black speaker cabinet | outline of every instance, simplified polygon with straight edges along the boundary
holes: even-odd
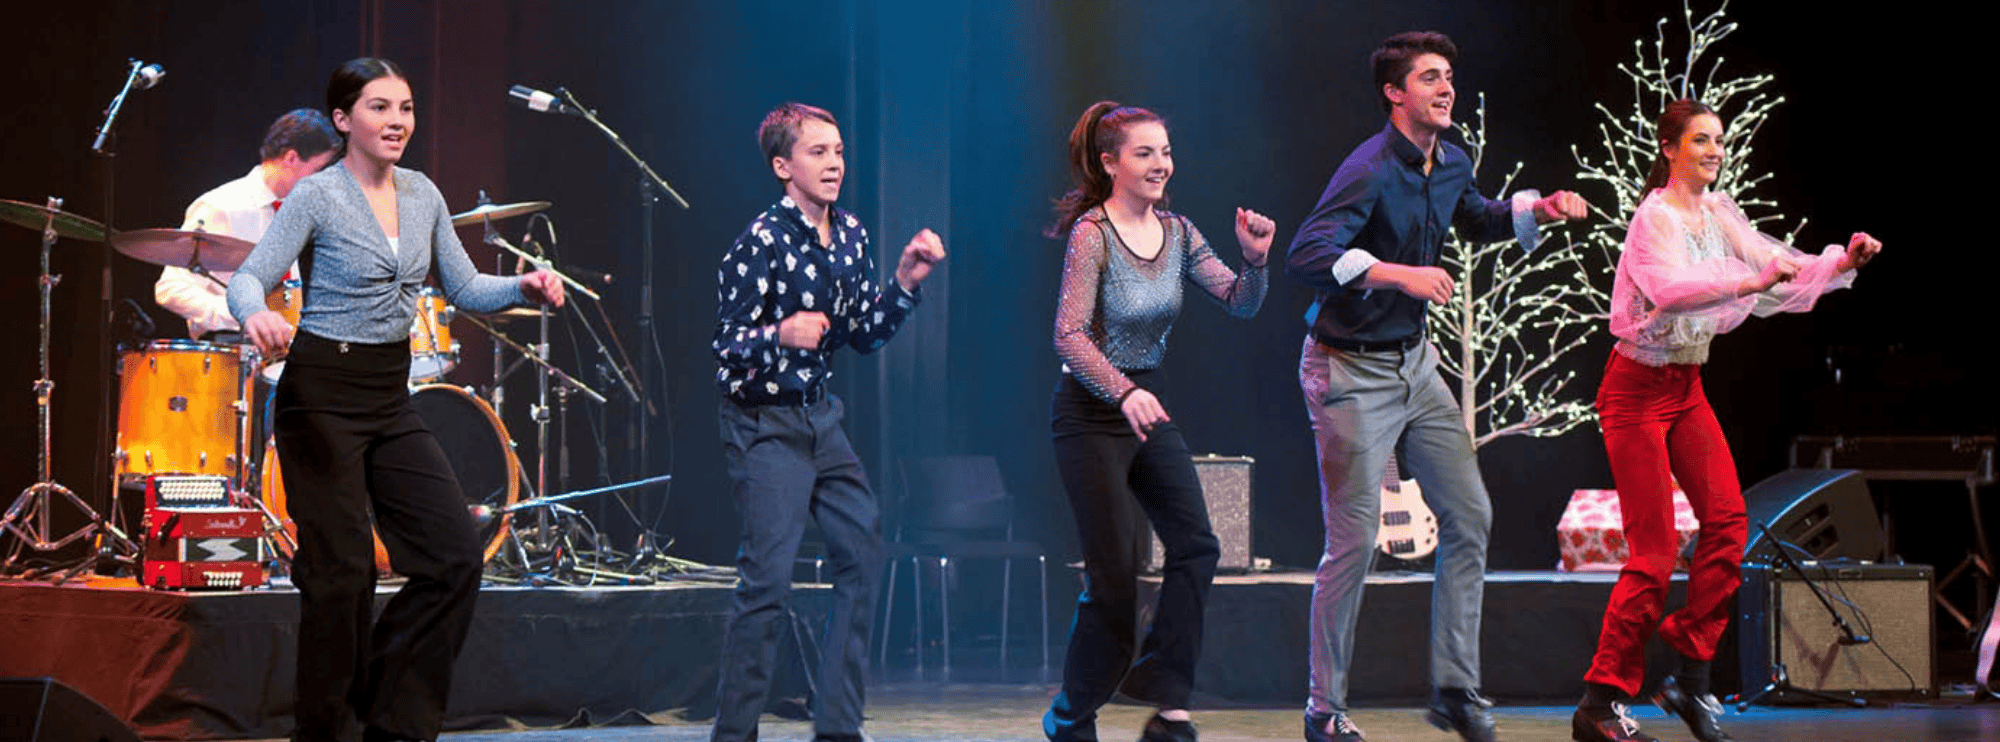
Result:
[[[1202,487],[1212,527],[1218,539],[1221,552],[1217,570],[1224,572],[1248,572],[1254,567],[1254,558],[1251,550],[1253,458],[1211,455],[1193,457],[1194,466]],[[1149,571],[1158,571],[1164,563],[1164,548],[1155,535],[1151,540]]]
[[[9,742],[141,742],[141,737],[101,704],[54,678],[0,678],[0,739]]]
[[[1750,537],[1746,553],[1752,557],[1768,554],[1773,547],[1757,524],[1765,524],[1778,537],[1805,550],[1814,559],[1882,560],[1884,548],[1882,528],[1864,476],[1859,471],[1831,469],[1790,469],[1758,483],[1743,493],[1750,522]]]
[[[1931,603],[1934,573],[1929,565],[1894,565],[1847,563],[1804,563],[1801,569],[1821,590],[1840,615],[1867,642],[1849,643],[1811,588],[1785,565],[1744,564],[1744,582],[1738,596],[1738,644],[1743,693],[1747,696],[1766,686],[1775,675],[1775,664],[1782,662],[1791,686],[1834,695],[1936,697],[1934,625]],[[1777,701],[1803,699],[1795,695],[1777,694]]]

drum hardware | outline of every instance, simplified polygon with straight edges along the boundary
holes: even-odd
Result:
[[[436,381],[457,366],[460,356],[461,345],[451,337],[450,325],[456,314],[455,308],[448,304],[440,291],[434,287],[424,286],[418,293],[410,334],[412,359],[409,376],[412,383]]]
[[[653,577],[647,574],[619,572],[605,567],[604,554],[607,550],[594,527],[582,513],[563,503],[582,498],[667,483],[672,475],[662,475],[642,480],[549,496],[533,498],[499,508],[474,510],[475,517],[483,519],[497,517],[503,520],[517,512],[534,510],[543,516],[541,523],[572,521],[551,534],[545,525],[511,531],[509,540],[513,557],[519,560],[526,573],[522,580],[536,585],[565,582],[560,576],[581,575],[588,585],[601,579],[651,585]],[[556,543],[540,549],[546,556],[546,571],[535,571],[536,561],[525,541],[539,537]],[[574,535],[579,530],[588,531],[589,550],[578,547]],[[589,564],[579,557],[585,554],[595,557]]]
[[[61,278],[51,273],[50,258],[52,247],[62,230],[58,229],[59,214],[69,230],[89,233],[95,222],[61,212],[62,199],[50,196],[45,207],[36,211],[43,215],[39,280],[40,316],[39,331],[39,376],[33,386],[36,395],[40,443],[38,452],[38,481],[23,491],[0,519],[0,538],[12,534],[17,540],[0,563],[0,574],[11,573],[25,550],[52,552],[80,539],[97,535],[97,548],[71,568],[54,572],[56,584],[94,571],[98,561],[106,559],[131,565],[139,550],[124,533],[69,489],[55,481],[52,470],[52,398],[54,386],[50,373],[51,292]],[[51,529],[54,514],[51,496],[60,496],[84,515],[88,522],[69,534],[56,538]],[[100,224],[94,228],[100,233],[104,230]]]
[[[549,475],[550,457],[555,455],[562,482],[567,482],[567,435],[563,425],[555,428],[560,440],[552,451],[549,430],[551,421],[568,419],[568,401],[572,391],[602,405],[606,396],[551,363],[549,320],[555,313],[546,306],[485,316],[466,315],[468,319],[494,339],[493,403],[497,410],[502,406],[505,378],[523,364],[533,364],[538,370],[536,398],[528,410],[536,426],[537,458],[533,489],[537,494],[553,491]],[[573,509],[553,504],[535,510],[532,520],[513,515],[531,509],[519,507],[486,515],[514,521],[504,566],[516,568],[518,574],[489,570],[489,576],[502,581],[521,581],[533,584],[591,584],[603,579],[647,583],[652,577],[606,569],[608,549],[587,517]],[[505,273],[508,251],[522,257],[522,263],[547,268],[556,265],[552,257],[527,253],[499,236],[492,223],[502,207],[488,207],[485,193],[481,193],[482,208],[496,214],[481,221],[487,233],[483,241],[501,248],[495,273]],[[538,342],[525,346],[499,330],[497,323],[534,317]],[[547,222],[546,215],[536,214],[522,239],[524,247],[535,245],[532,229],[534,219]],[[606,492],[664,482],[664,477],[600,490]],[[505,358],[506,349],[515,352],[520,358],[510,365]],[[621,367],[618,379],[628,390],[632,388]],[[575,279],[556,273],[571,286],[577,286]],[[582,296],[595,299],[597,294],[583,289]],[[609,360],[612,354],[599,342],[599,348]]]
[[[536,476],[533,485],[536,493],[547,492],[549,410],[547,403],[551,376],[562,382],[556,393],[565,403],[571,389],[601,404],[607,400],[603,395],[548,362],[547,315],[538,321],[543,341],[531,347],[520,344],[491,325],[469,314],[465,317],[487,333],[496,342],[496,348],[503,346],[512,350],[523,360],[537,366],[538,401],[530,406],[531,418],[536,425],[537,451]],[[534,571],[537,560],[528,553],[531,544],[535,553],[551,555],[547,565],[551,571],[574,571],[574,565],[565,565],[562,556],[575,554],[568,535],[576,524],[566,527],[549,510],[537,510],[534,526],[528,528],[531,542],[525,542],[517,535],[510,540],[524,572],[530,573],[529,582],[538,584],[556,580],[549,574]],[[505,373],[497,363],[495,389],[501,389],[500,378]]]
[[[512,253],[529,264],[548,271],[576,291],[594,300],[602,300],[600,295],[560,270],[553,262],[532,254],[510,243],[493,228],[492,223],[498,213],[508,209],[514,209],[529,204],[517,204],[501,207],[491,207],[483,190],[480,194],[481,206],[454,218],[454,226],[465,226],[476,222],[482,224],[485,230],[483,242]],[[492,208],[490,213],[480,214],[480,209]],[[547,202],[530,202],[545,207]],[[518,215],[532,212],[530,211],[517,211]],[[463,217],[467,218],[462,224],[459,220]]]

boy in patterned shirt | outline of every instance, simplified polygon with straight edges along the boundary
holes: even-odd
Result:
[[[865,664],[883,555],[879,508],[861,465],[840,425],[845,405],[826,389],[831,352],[845,344],[864,354],[884,346],[919,300],[919,284],[946,254],[939,236],[925,228],[903,250],[892,281],[879,285],[866,231],[852,214],[835,207],[844,175],[844,150],[837,124],[829,111],[789,102],[766,115],[758,139],[785,195],[753,221],[724,258],[718,272],[718,321],[712,347],[718,362],[719,425],[742,533],[738,559],[739,576],[720,659],[717,715],[711,738],[719,742],[756,739],[758,716],[767,701],[776,640],[787,614],[791,570],[809,517],[820,524],[833,567],[834,605],[822,644],[813,714],[816,741],[860,740]]]

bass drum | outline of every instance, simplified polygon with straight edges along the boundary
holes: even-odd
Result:
[[[411,401],[450,463],[468,509],[479,504],[497,511],[518,501],[521,469],[504,426],[489,404],[461,388],[444,384],[418,386],[411,391]],[[296,543],[296,527],[289,518],[274,444],[266,453],[263,481],[264,499]],[[509,519],[503,516],[478,524],[483,561],[490,561],[505,542]],[[378,535],[375,541],[375,559],[379,573],[390,573],[389,557]],[[292,555],[281,547],[287,561]]]
[[[483,505],[496,512],[518,501],[521,482],[521,467],[505,425],[486,401],[457,386],[446,384],[427,384],[412,389],[412,403],[438,442],[451,465],[468,508]],[[497,515],[487,522],[479,524],[484,560],[490,562],[506,540],[509,517]]]

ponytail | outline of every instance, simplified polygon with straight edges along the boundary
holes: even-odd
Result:
[[[1101,162],[1101,154],[1108,152],[1115,153],[1123,143],[1125,131],[1136,123],[1162,121],[1157,115],[1147,109],[1121,106],[1115,101],[1104,100],[1093,104],[1084,111],[1074,126],[1068,138],[1068,161],[1073,188],[1055,201],[1056,221],[1044,232],[1047,237],[1064,240],[1077,221],[1086,212],[1107,200],[1111,196],[1112,183]]]

